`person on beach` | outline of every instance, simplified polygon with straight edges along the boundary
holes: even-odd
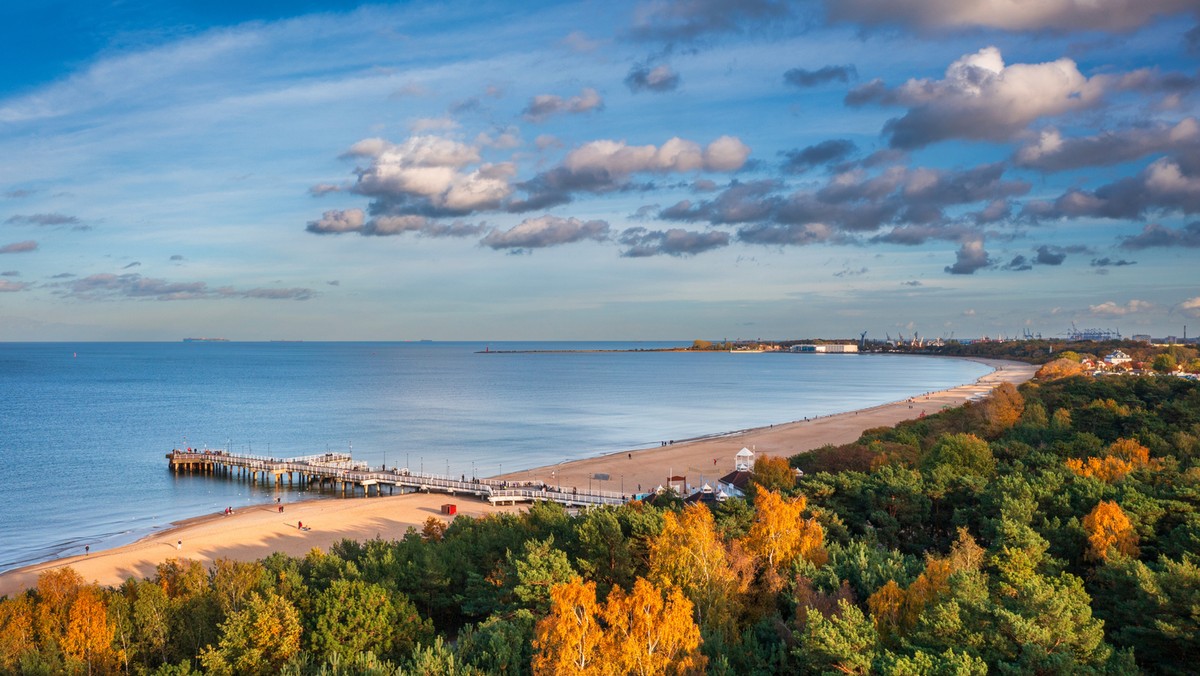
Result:
[[[85,545],[85,556],[90,556],[90,545]]]
[[[298,521],[298,530],[303,530],[304,528],[302,522],[303,521]]]
[[[177,542],[177,550],[180,550],[181,552],[182,546],[182,541],[180,540],[178,541]]]

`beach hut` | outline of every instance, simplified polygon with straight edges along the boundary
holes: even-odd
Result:
[[[740,471],[750,471],[753,467],[755,456],[754,452],[747,448],[743,447],[735,456],[735,470]]]

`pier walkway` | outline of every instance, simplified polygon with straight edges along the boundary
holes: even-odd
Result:
[[[471,495],[495,504],[514,504],[518,502],[553,501],[568,507],[581,507],[622,504],[628,498],[618,493],[607,491],[564,489],[543,484],[519,483],[486,479],[466,480],[431,474],[414,473],[405,468],[372,468],[344,453],[330,453],[285,459],[234,453],[217,449],[175,449],[166,455],[171,471],[240,479],[277,486],[288,485],[340,491],[343,497],[357,495],[361,487],[363,497],[370,497],[373,486],[377,496],[382,495],[385,486],[392,495],[398,487],[401,492],[438,492],[453,495]]]

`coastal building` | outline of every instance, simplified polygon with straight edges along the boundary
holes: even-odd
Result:
[[[734,466],[736,471],[750,471],[753,467],[755,460],[755,456],[754,452],[747,448],[743,447],[735,456],[735,461]]]
[[[1104,358],[1104,361],[1111,366],[1115,366],[1132,362],[1132,359],[1129,355],[1118,349],[1119,350],[1115,350]]]
[[[752,475],[751,471],[746,471],[742,470],[729,473],[717,480],[717,488],[718,492],[731,497],[745,497]]]
[[[858,353],[858,344],[798,344],[793,346],[788,350],[795,353]]]

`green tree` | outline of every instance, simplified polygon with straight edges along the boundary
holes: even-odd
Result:
[[[1152,368],[1159,373],[1170,373],[1176,370],[1178,366],[1175,356],[1168,352],[1164,352],[1155,356],[1152,362]]]
[[[291,603],[279,596],[253,593],[241,609],[230,614],[220,626],[221,638],[216,646],[208,646],[200,654],[200,660],[206,671],[215,674],[275,674],[300,650],[301,626],[299,614]]]
[[[493,615],[483,622],[466,629],[460,634],[457,651],[462,661],[484,673],[511,676],[521,676],[531,673],[532,645],[535,633],[536,618],[529,610],[520,609],[509,615]]]
[[[429,642],[433,637],[433,628],[430,622],[421,618],[409,600],[400,593],[391,593],[382,586],[357,580],[336,580],[325,590],[318,595],[315,604],[310,644],[316,655],[325,656],[336,654],[343,658],[349,658],[358,653],[370,651],[384,658],[406,658],[417,644]]]
[[[532,540],[525,542],[520,558],[509,556],[515,579],[514,594],[518,601],[539,615],[544,615],[550,608],[551,589],[556,585],[567,582],[577,575],[565,553],[554,546],[554,535],[541,540]]]
[[[972,434],[960,433],[944,435],[939,440],[921,460],[921,469],[929,471],[941,466],[947,466],[960,473],[971,474],[985,479],[994,473],[996,461],[987,442]]]
[[[838,603],[837,612],[828,618],[819,613],[810,613],[803,629],[797,637],[797,646],[794,651],[806,673],[829,674],[870,674],[878,645],[878,635],[872,622],[853,603],[843,600]]]

